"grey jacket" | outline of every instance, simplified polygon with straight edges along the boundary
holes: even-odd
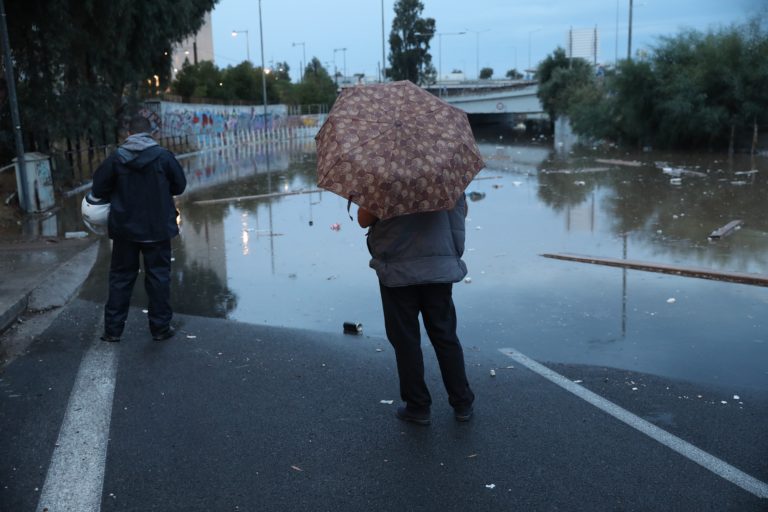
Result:
[[[453,210],[412,214],[379,221],[369,228],[367,245],[372,257],[369,266],[375,270],[382,285],[389,287],[397,287],[421,284],[438,283],[451,283],[461,281],[467,273],[466,265],[461,259],[464,251],[465,233],[466,199],[463,193]]]

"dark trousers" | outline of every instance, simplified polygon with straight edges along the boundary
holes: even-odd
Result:
[[[109,297],[105,307],[105,334],[118,337],[122,334],[128,314],[133,287],[138,274],[141,256],[143,256],[145,276],[145,289],[148,296],[148,315],[150,332],[154,335],[166,330],[169,326],[172,316],[170,298],[171,240],[147,243],[118,239],[113,240],[109,278]]]
[[[457,319],[452,297],[452,283],[416,285],[403,287],[387,287],[380,284],[380,288],[387,336],[395,351],[402,399],[414,411],[428,411],[431,405],[431,397],[424,379],[424,367],[420,336],[419,313],[421,313],[426,331],[435,351],[450,405],[456,408],[469,407],[474,400],[474,395],[469,386],[466,375],[462,348],[456,333]]]

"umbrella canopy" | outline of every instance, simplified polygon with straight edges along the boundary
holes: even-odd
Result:
[[[407,80],[382,84],[358,86],[345,89],[338,98],[316,137],[318,157],[318,185],[354,202],[382,219],[413,213],[450,209],[467,186],[484,165],[465,113]]]

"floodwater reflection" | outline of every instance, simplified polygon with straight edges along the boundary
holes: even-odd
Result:
[[[467,189],[476,200],[470,202],[465,259],[472,279],[453,288],[460,320],[459,333],[468,350],[488,351],[492,358],[497,348],[514,347],[543,361],[605,365],[731,387],[768,389],[768,333],[765,323],[768,289],[764,288],[558,261],[540,257],[541,253],[566,252],[768,275],[768,224],[764,204],[768,190],[766,158],[726,161],[712,155],[611,154],[592,151],[559,154],[543,143],[514,141],[500,133],[478,134],[478,143],[489,165]],[[364,232],[348,217],[346,200],[316,188],[314,141],[307,141],[270,147],[268,159],[264,146],[246,146],[193,156],[183,161],[190,185],[180,204],[183,231],[174,248],[174,302],[178,312],[224,317],[241,321],[340,332],[344,321],[363,323],[365,335],[385,337],[375,273],[369,267]],[[707,241],[709,233],[735,219],[744,220],[744,228],[717,242]],[[673,176],[663,168],[696,171]],[[305,192],[248,199],[243,196]],[[198,201],[238,198],[209,204]],[[616,162],[641,162],[633,167]]]

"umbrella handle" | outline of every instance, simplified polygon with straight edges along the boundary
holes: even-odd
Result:
[[[348,199],[347,211],[349,216],[350,220],[354,220],[350,212],[350,210],[352,202],[352,196],[349,196]]]

